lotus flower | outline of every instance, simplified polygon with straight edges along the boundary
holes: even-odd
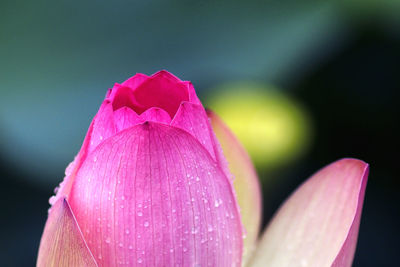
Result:
[[[257,176],[247,154],[232,134],[215,114],[205,111],[190,82],[183,82],[168,72],[162,71],[150,76],[138,74],[108,91],[105,99],[91,124],[80,151],[73,162],[68,166],[64,180],[56,191],[56,195],[50,199],[51,206],[40,245],[37,266],[262,266],[350,266],[354,253],[369,165],[354,159],[344,159],[327,166],[307,180],[283,205],[258,241],[261,213],[261,196]]]

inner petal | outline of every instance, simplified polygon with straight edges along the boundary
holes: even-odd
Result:
[[[131,103],[135,104],[134,105],[133,109],[139,114],[152,107],[158,107],[164,110],[173,118],[180,105],[181,101],[188,101],[189,99],[187,88],[184,84],[171,75],[165,72],[159,72],[145,81],[138,87],[132,92],[134,99]]]

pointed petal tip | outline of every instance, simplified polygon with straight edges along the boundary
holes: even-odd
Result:
[[[91,252],[88,247],[73,213],[67,200],[64,196],[58,200],[53,206],[49,214],[49,217],[46,223],[40,244],[37,262],[37,267],[53,267],[81,266],[96,267],[97,264]]]
[[[359,166],[360,168],[364,168],[366,172],[369,168],[369,164],[362,160],[356,158],[348,157],[344,157],[346,158],[342,158],[332,163],[333,164],[339,164],[337,163],[344,164],[351,164],[349,165]]]

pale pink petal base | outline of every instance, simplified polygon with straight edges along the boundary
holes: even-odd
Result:
[[[232,133],[222,121],[215,113],[208,111],[207,113],[211,121],[212,127],[222,147],[223,153],[220,157],[227,160],[230,172],[232,173],[234,179],[233,181],[240,210],[242,221],[245,231],[243,262],[244,266],[248,262],[256,246],[256,242],[258,237],[261,220],[261,194],[259,181],[253,165],[247,153]]]
[[[356,245],[361,213],[368,174],[368,164],[356,159],[343,159],[329,165],[318,172],[297,189],[278,211],[263,235],[251,266],[275,266],[279,267],[292,266],[314,266],[318,267],[331,266],[349,267],[352,263]]]
[[[69,199],[73,211],[82,230],[83,235],[100,266],[138,265],[149,266],[240,266],[242,253],[242,228],[240,217],[231,182],[221,170],[205,148],[192,136],[181,129],[154,122],[148,122],[127,129],[104,141],[88,156],[76,176]]]
[[[59,199],[54,205],[47,221],[40,245],[37,263],[37,267],[59,267],[82,266],[93,267],[97,265],[90,251],[87,246],[77,223],[66,200],[64,199]]]

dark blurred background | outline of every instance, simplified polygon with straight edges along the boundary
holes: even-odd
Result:
[[[299,1],[239,1],[225,0],[203,1],[164,1],[158,0],[136,1],[99,1],[1,0],[0,5],[0,188],[1,203],[0,253],[3,266],[34,266],[39,242],[47,214],[48,199],[64,175],[64,169],[78,151],[90,122],[102,100],[107,89],[138,72],[150,74],[164,68],[185,80],[191,80],[205,103],[216,95],[221,84],[250,81],[274,88],[300,106],[310,124],[307,132],[309,141],[295,157],[282,158],[277,164],[264,168],[262,164],[256,165],[263,182],[265,216],[264,223],[268,221],[281,202],[305,179],[321,167],[341,157],[355,157],[365,160],[371,167],[354,266],[398,266],[399,234],[398,156],[399,152],[400,26],[400,0]]]

